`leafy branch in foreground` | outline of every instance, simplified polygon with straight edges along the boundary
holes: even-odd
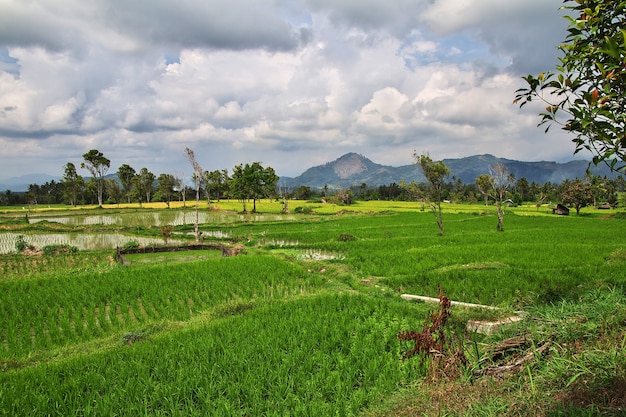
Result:
[[[561,8],[569,14],[564,17],[569,20],[568,33],[563,43],[559,48],[563,54],[555,72],[547,72],[523,77],[529,87],[517,90],[514,102],[522,107],[536,98],[546,104],[545,111],[539,114],[541,121],[539,125],[547,125],[546,133],[552,124],[561,125],[563,129],[574,134],[575,154],[584,149],[594,153],[593,164],[604,162],[613,170],[624,170],[625,164],[617,165],[619,161],[626,162],[626,28],[626,0],[566,0]]]

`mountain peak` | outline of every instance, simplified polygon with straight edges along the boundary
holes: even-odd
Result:
[[[369,170],[368,165],[372,165],[373,163],[363,156],[355,153],[347,153],[331,163],[333,170],[338,177],[342,179],[346,179]]]

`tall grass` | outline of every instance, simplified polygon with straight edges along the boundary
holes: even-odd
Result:
[[[198,262],[136,267],[119,267],[100,273],[94,272],[65,276],[55,276],[45,279],[5,281],[1,285],[3,294],[0,300],[0,333],[4,338],[4,347],[0,349],[0,358],[20,358],[26,361],[29,354],[41,348],[51,348],[73,343],[86,342],[95,338],[141,328],[147,323],[163,321],[187,320],[192,316],[230,300],[276,299],[311,290],[321,283],[300,268],[271,257],[236,257],[232,258],[215,258],[208,262]]]
[[[624,223],[621,219],[608,219],[549,216],[506,216],[506,232],[496,232],[493,215],[465,214],[447,215],[446,235],[438,236],[432,221],[426,213],[390,213],[376,215],[336,216],[294,224],[263,225],[259,224],[232,229],[232,236],[240,236],[248,232],[250,244],[270,242],[298,242],[293,248],[333,253],[360,278],[379,277],[395,291],[437,296],[440,284],[452,299],[478,303],[521,307],[534,302],[551,302],[565,297],[576,298],[593,288],[598,282],[623,285],[626,281],[623,271],[625,257],[619,255],[626,245],[622,231]],[[356,239],[344,242],[337,238],[343,233],[348,233]]]
[[[355,415],[359,410],[377,403],[386,395],[415,378],[421,372],[414,363],[401,361],[396,333],[410,324],[423,309],[411,304],[391,303],[369,297],[330,294],[271,304],[192,328],[147,338],[131,345],[120,345],[108,351],[55,364],[6,373],[2,377],[0,408],[7,415],[39,415],[52,412],[63,415],[220,415],[296,415],[300,416]]]

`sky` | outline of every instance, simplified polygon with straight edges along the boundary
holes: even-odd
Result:
[[[68,161],[80,169],[83,154],[95,148],[111,161],[110,174],[123,164],[184,177],[193,173],[184,148],[191,148],[203,170],[232,169],[236,164],[260,162],[282,176],[297,176],[310,167],[332,161],[352,151],[383,165],[399,166],[414,163],[413,153],[427,153],[435,160],[488,153],[509,159],[562,162],[586,157],[574,154],[572,138],[555,127],[546,135],[538,124],[540,107],[513,105],[515,91],[525,86],[521,76],[554,69],[567,24],[560,10],[561,0],[13,0],[0,0],[0,180],[32,173],[42,173],[61,177]]]

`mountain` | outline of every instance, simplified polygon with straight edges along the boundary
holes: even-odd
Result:
[[[0,184],[0,192],[3,192],[7,190],[11,190],[11,192],[24,192],[28,191],[28,185],[35,184],[42,185],[47,182],[53,181],[58,182],[62,181],[62,177],[57,177],[46,174],[35,173],[16,177],[12,177],[4,180]],[[113,178],[119,182],[116,172],[115,173],[105,175],[105,179]],[[91,177],[83,176],[84,181],[88,181]]]
[[[292,189],[302,186],[308,186],[314,189],[322,189],[325,185],[332,189],[341,189],[360,185],[364,183],[370,186],[388,185],[394,183],[415,181],[424,183],[425,179],[420,169],[414,165],[407,165],[396,167],[378,164],[358,153],[347,153],[336,160],[322,165],[311,167],[295,178],[281,177],[279,182],[280,186]],[[444,159],[443,162],[451,169],[450,181],[453,177],[467,184],[473,183],[480,174],[488,174],[491,166],[500,163],[504,164],[518,179],[524,177],[530,182],[541,184],[548,182],[559,184],[566,179],[584,178],[589,161],[578,160],[562,163],[548,161],[528,162],[505,159],[486,154],[454,159]],[[26,192],[29,184],[43,184],[51,180],[60,181],[60,177],[55,177],[44,174],[30,174],[3,180],[0,186],[0,191],[9,190],[16,192]],[[593,174],[613,178],[617,177],[605,165],[590,168]],[[117,178],[116,174],[108,174],[106,178]]]
[[[359,185],[363,183],[376,186],[398,182],[403,179],[409,181],[415,178],[416,172],[415,166],[394,167],[377,164],[365,157],[355,153],[348,153],[334,161],[318,166],[310,168],[296,178],[281,178],[280,184],[284,184],[287,188],[296,188],[303,185],[313,188],[322,188],[326,185],[331,189],[347,188],[353,185]]]
[[[53,180],[57,182],[62,178],[53,176],[46,174],[35,173],[21,176],[4,179],[0,185],[0,191],[10,190],[13,192],[23,192],[27,191],[30,184],[38,184],[40,185]]]
[[[412,165],[396,167],[377,164],[362,155],[355,153],[347,153],[336,160],[322,165],[309,168],[296,178],[282,177],[279,182],[291,190],[300,186],[308,186],[315,189],[320,189],[326,186],[332,189],[347,188],[364,183],[370,186],[388,185],[402,181],[410,182],[412,181],[421,182],[426,181],[419,167]],[[467,184],[474,183],[476,178],[482,174],[488,174],[491,167],[499,163],[504,164],[518,179],[524,177],[530,182],[541,184],[548,182],[559,183],[566,179],[584,178],[589,162],[580,160],[561,163],[547,161],[533,162],[527,162],[500,158],[487,154],[455,159],[444,159],[443,162],[451,169],[450,179],[453,177]],[[592,174],[614,178],[617,174],[611,173],[607,166],[598,166],[591,169]]]

